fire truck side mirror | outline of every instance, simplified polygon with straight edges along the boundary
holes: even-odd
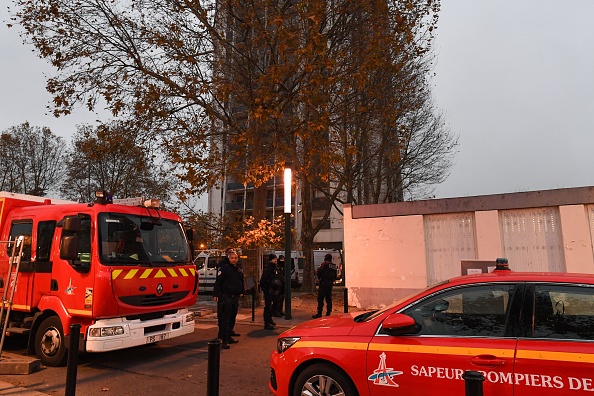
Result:
[[[191,228],[186,228],[185,230],[186,236],[189,242],[191,243],[193,241],[194,237],[193,229]]]
[[[82,228],[81,222],[81,218],[77,216],[67,216],[62,220],[62,224],[63,232],[74,232],[72,233],[80,232]]]
[[[78,235],[70,235],[68,236],[64,236],[61,238],[60,251],[60,259],[72,261],[78,259]]]

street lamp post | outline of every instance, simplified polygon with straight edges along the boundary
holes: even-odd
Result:
[[[286,163],[284,173],[284,208],[285,230],[285,266],[284,270],[285,274],[285,320],[292,319],[291,310],[291,238],[290,240],[291,232],[291,193],[292,173],[290,163]]]

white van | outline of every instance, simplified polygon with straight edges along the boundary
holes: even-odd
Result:
[[[341,251],[333,249],[317,249],[312,251],[312,257],[314,265],[314,274],[324,260],[325,255],[329,253],[332,255],[332,262],[339,266],[339,278],[335,282],[336,285],[343,284],[343,280],[342,275],[344,270],[343,267],[343,263]],[[298,260],[296,268],[297,273],[296,278],[299,286],[303,283],[303,278],[304,262],[302,254]],[[317,285],[317,279],[316,282]]]
[[[199,294],[212,294],[217,274],[217,264],[221,261],[224,256],[224,250],[210,249],[212,250],[203,250],[198,252],[194,260],[199,277]]]

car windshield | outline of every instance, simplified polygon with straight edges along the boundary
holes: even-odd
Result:
[[[190,262],[190,253],[181,222],[153,217],[114,213],[101,213],[99,217],[99,242],[101,262],[108,265],[143,265],[150,266],[155,265],[176,264]]]
[[[449,281],[443,281],[438,283],[437,283],[428,287],[422,291],[417,291],[399,299],[392,304],[382,309],[375,311],[373,311],[370,315],[363,317],[363,320],[368,321],[380,316],[385,312],[395,307],[405,301],[417,295],[422,293],[427,290],[448,282]]]

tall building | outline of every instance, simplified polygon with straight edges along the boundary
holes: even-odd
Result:
[[[254,194],[254,189],[252,184],[245,185],[235,180],[231,177],[227,177],[224,181],[208,192],[208,212],[228,218],[232,221],[239,221],[253,214]],[[324,223],[314,239],[315,249],[342,249],[343,237],[343,221],[341,212],[333,207],[328,220]],[[266,209],[266,217],[271,220],[284,214],[284,181],[282,175],[278,175],[270,180],[267,184]],[[293,216],[292,227],[295,231],[295,237],[294,246],[296,250],[301,250],[301,232],[302,226],[301,205],[302,199],[298,182],[295,191],[295,196],[291,199]],[[329,205],[328,199],[319,192],[312,198],[313,224],[314,228],[318,225]]]

